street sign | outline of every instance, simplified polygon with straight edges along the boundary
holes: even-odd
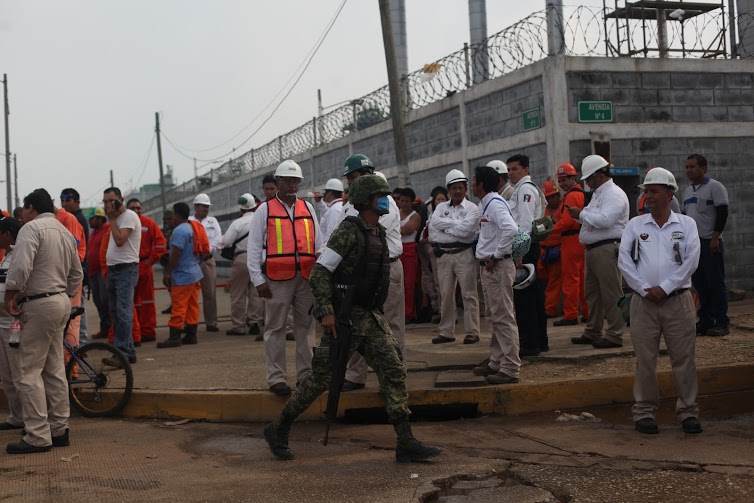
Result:
[[[541,127],[540,108],[535,108],[523,111],[522,115],[523,123],[523,130],[526,131],[537,129]]]
[[[613,122],[613,105],[611,101],[580,101],[578,104],[578,119],[580,123],[608,123]]]
[[[613,167],[609,169],[613,176],[639,176],[639,167]]]

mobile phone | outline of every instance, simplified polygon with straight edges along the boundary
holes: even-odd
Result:
[[[116,211],[120,209],[122,207],[122,203],[118,200],[115,200],[114,203],[114,207]]]

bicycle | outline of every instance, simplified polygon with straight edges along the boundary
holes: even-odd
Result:
[[[70,403],[85,417],[109,417],[117,414],[128,404],[133,388],[133,373],[127,358],[117,349],[111,345],[103,342],[91,342],[79,347],[74,347],[64,340],[64,348],[70,356],[65,370],[69,388]],[[73,307],[63,333],[67,332],[70,322],[84,312],[84,307]]]

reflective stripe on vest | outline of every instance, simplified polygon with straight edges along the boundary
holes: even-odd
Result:
[[[267,233],[265,274],[269,280],[278,281],[285,281],[295,278],[297,271],[301,271],[302,277],[308,280],[316,259],[314,249],[315,232],[313,217],[306,204],[303,200],[297,199],[293,209],[293,223],[284,205],[275,197],[268,201]]]

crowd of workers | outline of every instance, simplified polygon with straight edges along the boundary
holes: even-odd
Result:
[[[639,432],[654,433],[657,398],[655,367],[660,335],[664,335],[679,390],[677,411],[686,432],[701,432],[696,402],[695,335],[725,336],[729,331],[722,234],[727,218],[728,198],[724,186],[707,175],[707,160],[699,154],[689,155],[685,167],[690,184],[678,204],[678,185],[672,173],[658,166],[647,173],[637,206],[640,216],[630,220],[627,194],[613,182],[609,162],[595,154],[583,159],[579,172],[572,164],[562,163],[540,188],[531,180],[528,157],[521,154],[475,167],[472,179],[454,168],[424,203],[411,188],[400,188],[375,203],[383,233],[387,291],[379,318],[399,354],[405,354],[405,324],[427,320],[439,324],[433,344],[454,343],[458,302],[463,306],[463,344],[479,343],[480,316],[488,316],[491,335],[489,363],[473,369],[490,384],[518,383],[522,358],[548,351],[547,318],[559,317],[554,326],[585,325],[583,332],[570,342],[604,349],[622,346],[626,321],[617,301],[633,290],[630,307],[637,364],[634,417]],[[198,343],[200,290],[206,332],[218,332],[215,253],[230,259],[231,336],[255,335],[265,346],[269,391],[282,396],[290,395],[285,360],[285,340],[295,340],[297,385],[311,374],[315,323],[329,313],[312,313],[315,300],[308,281],[315,262],[334,272],[344,257],[327,243],[346,218],[360,215],[348,198],[349,187],[362,176],[383,176],[363,154],[346,159],[343,179],[330,179],[312,204],[298,196],[304,175],[296,162],[287,160],[263,180],[264,202],[247,193],[238,197],[239,216],[223,234],[207,194],[198,194],[193,201],[194,215],[187,203],[177,203],[166,216],[163,229],[143,214],[139,199],[125,201],[117,187],[105,189],[102,204],[87,221],[81,209],[77,190],[63,189],[58,208],[44,188],[25,196],[23,207],[0,221],[0,246],[5,252],[1,268],[5,303],[0,310],[0,374],[11,412],[0,430],[25,429],[23,441],[8,445],[8,452],[37,452],[68,443],[68,405],[63,352],[56,334],[62,332],[71,306],[84,304],[83,284],[89,286],[99,317],[99,331],[89,334],[85,316],[70,325],[65,337],[73,347],[92,339],[106,338],[134,364],[138,347],[157,338],[153,265],[163,263],[163,282],[171,295],[169,336],[156,347],[169,348]],[[365,387],[368,362],[356,351],[349,362],[343,392]],[[11,321],[21,318],[23,341],[16,350],[7,346]],[[692,284],[698,295],[698,310],[691,295]],[[469,190],[480,202],[469,201]]]

